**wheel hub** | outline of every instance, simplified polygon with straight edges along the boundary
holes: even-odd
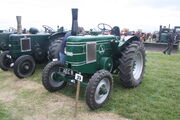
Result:
[[[101,80],[98,85],[95,92],[95,99],[96,103],[100,104],[104,102],[107,97],[110,90],[110,83],[108,79],[106,78],[105,78]]]
[[[107,94],[108,91],[107,90],[105,87],[106,86],[102,86],[99,91],[99,95],[103,95]]]
[[[25,65],[24,68],[25,70],[29,70],[30,67],[27,65]]]
[[[51,78],[49,78],[50,80],[50,84],[55,87],[58,87],[62,85],[65,81],[64,82],[65,77],[66,76],[62,73],[54,71],[54,73],[53,71],[49,77]]]
[[[136,81],[137,80],[141,77],[141,76],[143,69],[143,64],[144,60],[143,62],[143,57],[141,53],[139,52],[138,52],[135,57],[134,59],[133,68],[133,75]]]

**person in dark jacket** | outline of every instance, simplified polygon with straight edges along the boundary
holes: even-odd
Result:
[[[174,32],[170,31],[168,34],[167,38],[168,42],[168,46],[167,47],[163,52],[165,54],[166,54],[170,55],[173,48],[173,46],[175,41],[175,37],[173,36],[175,36]]]
[[[62,42],[59,55],[60,56],[60,60],[64,65],[66,62],[66,55],[64,51],[65,51],[66,43],[67,40],[70,35],[71,37],[71,31],[70,31],[66,33],[62,41]],[[85,34],[84,28],[82,27],[78,27],[78,34]]]
[[[60,57],[60,61],[64,64],[65,64],[66,58],[65,52],[64,52],[66,44],[67,39],[70,35],[71,37],[71,31],[70,31],[66,33],[62,41],[62,42],[59,55]]]

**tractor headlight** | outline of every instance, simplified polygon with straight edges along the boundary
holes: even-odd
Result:
[[[67,52],[66,48],[65,47],[64,52],[67,56],[73,56],[73,52]]]

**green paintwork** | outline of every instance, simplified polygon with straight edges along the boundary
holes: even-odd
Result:
[[[159,41],[163,43],[167,43],[168,41],[167,42],[168,33],[161,33],[160,40]]]
[[[119,52],[120,48],[122,48],[125,43],[126,43],[134,37],[132,36],[122,37],[119,41],[119,37],[117,37],[113,35],[104,35],[92,36],[88,35],[86,36],[71,36],[67,39],[66,48],[67,59],[66,62],[68,64],[69,68],[82,73],[93,74],[97,71],[101,69],[105,69],[110,71],[113,69],[111,68],[117,67],[119,63],[117,62],[118,60],[115,55]],[[91,61],[88,61],[88,55],[93,56],[94,54],[95,58],[95,59]],[[95,47],[90,47],[90,51],[88,54],[88,51],[87,46],[90,44],[95,44]]]
[[[99,63],[101,57],[106,56],[110,57],[112,54],[111,41],[115,39],[115,37],[111,35],[107,36],[103,36],[104,35],[100,36],[72,36],[68,38],[66,46],[67,58],[67,63],[71,64],[72,68],[71,69],[84,73],[88,73],[91,74],[98,70],[100,67],[100,61]],[[96,57],[95,61],[88,61],[87,58],[86,54],[87,50],[86,45],[89,43],[94,43],[96,46],[95,51]],[[70,54],[72,53],[73,55]]]
[[[9,43],[9,36],[13,33],[0,33],[0,51],[3,50],[1,51],[5,51],[9,49],[8,45]]]
[[[110,71],[112,71],[113,67],[113,63],[112,58],[108,57],[101,57],[100,62],[100,69],[104,69]]]
[[[31,55],[33,56],[35,48],[37,47],[41,48],[43,53],[40,52],[36,54],[39,54],[41,57],[41,54],[46,53],[49,43],[49,39],[47,38],[51,35],[47,34],[11,34],[9,40],[9,47],[10,55],[11,55],[13,59],[17,59],[19,57],[23,55]],[[29,51],[24,51],[26,52],[21,51],[21,44],[20,39],[25,37],[30,38],[31,42],[31,50]]]

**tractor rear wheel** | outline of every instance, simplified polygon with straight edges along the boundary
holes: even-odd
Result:
[[[58,79],[58,77],[56,77],[56,72],[57,74],[60,70],[60,68],[64,68],[64,65],[59,61],[53,61],[49,63],[48,63],[44,69],[42,75],[42,83],[45,88],[50,92],[54,92],[59,90],[65,87],[67,83],[68,82],[66,82],[62,80]]]
[[[101,70],[99,71],[98,71],[93,75],[89,81],[88,85],[86,89],[86,102],[89,107],[93,110],[94,110],[100,107],[108,100],[111,93],[112,86],[113,80],[111,73],[105,70]]]
[[[32,56],[28,55],[22,55],[24,56],[20,56],[15,62],[14,67],[14,71],[15,75],[19,78],[23,78],[27,77],[31,75],[35,72],[36,64]]]
[[[4,51],[4,52],[0,54],[0,67],[3,71],[7,71],[11,66],[11,65],[13,62],[13,61],[10,55],[9,56],[9,51]]]
[[[51,62],[53,59],[59,59],[60,57],[59,58],[59,54],[61,47],[61,45],[63,37],[56,39],[52,42],[51,43],[49,47],[48,54],[48,58]]]
[[[127,45],[126,48],[121,52],[121,56],[119,60],[120,64],[118,68],[119,68],[120,72],[120,80],[124,87],[131,88],[138,86],[142,81],[144,73],[145,63],[146,60],[145,59],[146,54],[145,53],[145,49],[143,43],[139,41],[134,41]]]

